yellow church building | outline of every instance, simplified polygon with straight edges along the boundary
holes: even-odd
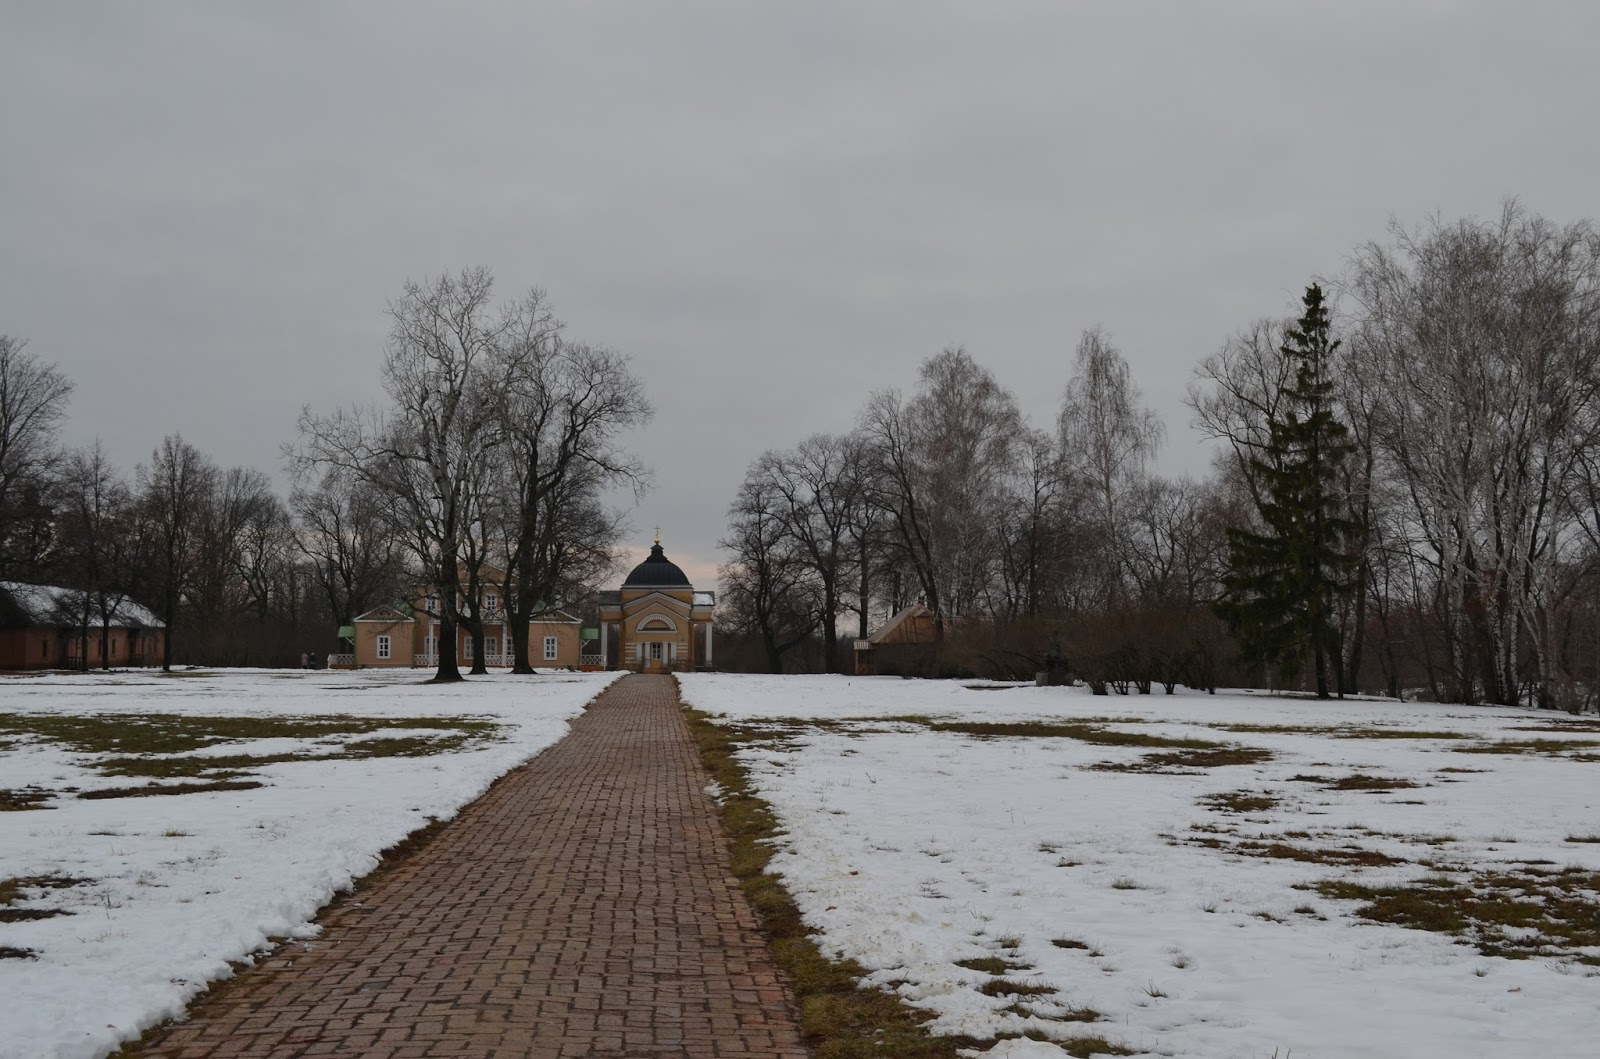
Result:
[[[666,557],[658,536],[647,558],[631,571],[618,590],[599,593],[599,627],[602,658],[607,669],[624,668],[647,672],[685,671],[713,666],[713,652],[715,592],[695,589],[681,569]]]

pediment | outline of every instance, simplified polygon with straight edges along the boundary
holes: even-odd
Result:
[[[636,598],[627,600],[621,605],[625,614],[631,614],[650,607],[661,606],[667,606],[686,616],[692,609],[690,603],[662,592],[652,592]]]

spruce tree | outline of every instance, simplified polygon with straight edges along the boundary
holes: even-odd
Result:
[[[1355,561],[1348,551],[1356,526],[1340,514],[1343,506],[1337,487],[1340,469],[1353,449],[1347,428],[1336,418],[1331,378],[1332,358],[1340,343],[1331,337],[1331,322],[1319,284],[1305,289],[1302,313],[1278,351],[1295,365],[1292,380],[1281,389],[1274,418],[1269,420],[1267,446],[1251,464],[1263,486],[1257,506],[1264,532],[1230,528],[1228,532],[1229,561],[1217,610],[1238,636],[1244,661],[1253,669],[1283,671],[1313,659],[1318,698],[1328,698],[1328,659],[1339,652],[1334,616],[1337,600],[1352,589]]]

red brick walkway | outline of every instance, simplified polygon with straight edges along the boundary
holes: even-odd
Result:
[[[569,735],[471,806],[414,856],[378,879],[370,889],[324,916],[324,934],[308,948],[293,943],[192,1012],[140,1054],[179,1057],[675,1056],[748,1059],[803,1058],[789,997],[730,872],[726,844],[704,788],[707,783],[669,677],[634,675],[615,683],[573,726]]]

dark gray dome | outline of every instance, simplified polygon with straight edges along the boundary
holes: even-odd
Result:
[[[691,583],[681,569],[665,557],[661,544],[657,541],[653,546],[648,558],[636,566],[623,583],[623,588],[634,587],[691,588]]]

